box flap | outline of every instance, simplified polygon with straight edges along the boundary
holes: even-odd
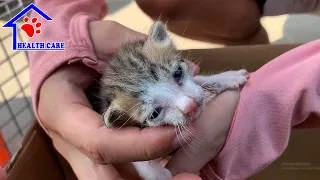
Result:
[[[39,123],[35,122],[28,131],[23,139],[21,148],[18,151],[7,168],[8,176],[7,175],[8,180],[62,180],[66,179],[64,175],[52,146],[51,141],[45,133],[38,124]]]
[[[22,147],[18,152],[8,168],[8,180],[18,180],[22,179],[27,180],[70,180],[76,179],[69,165],[54,149],[50,140],[38,124],[34,124],[27,133],[22,143]],[[316,143],[320,137],[320,129],[305,129],[293,129],[288,147],[281,157],[260,173],[252,177],[252,179],[288,179],[292,180],[301,179],[319,179],[320,175],[320,156],[317,155],[320,150],[320,146]],[[196,61],[201,59],[201,71],[204,73],[234,69],[245,68],[251,71],[255,71],[269,61],[291,49],[299,46],[297,45],[271,45],[249,46],[241,46],[213,49],[200,49],[186,50],[182,51],[183,55],[190,57]],[[313,117],[313,122],[319,121],[319,117]]]

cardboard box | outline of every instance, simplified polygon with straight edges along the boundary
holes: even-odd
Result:
[[[36,122],[27,133],[23,141],[21,148],[13,159],[8,167],[8,180],[58,180],[72,180],[76,179],[69,165],[54,149],[50,140]],[[320,157],[318,154],[320,151],[320,145],[314,142],[319,142],[320,134],[320,129],[314,128],[302,128],[298,129],[293,129],[289,144],[285,152],[274,162],[260,173],[254,175],[249,179],[256,180],[273,179],[282,180],[286,179],[295,180],[311,180],[320,178]],[[183,55],[195,58],[200,58],[201,62],[200,66],[202,71],[218,71],[232,69],[245,68],[251,71],[255,71],[264,64],[298,45],[262,45],[260,46],[243,46],[214,49],[188,50],[183,51]],[[315,117],[310,117],[308,122],[319,120]]]

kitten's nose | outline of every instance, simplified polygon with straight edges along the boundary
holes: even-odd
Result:
[[[189,103],[186,107],[185,111],[183,111],[184,114],[190,116],[188,115],[193,115],[191,114],[195,113],[196,109],[197,109],[197,105],[195,101],[191,100],[193,101]]]
[[[180,96],[182,97],[178,97],[177,101],[177,105],[179,108],[183,113],[184,114],[189,114],[195,112],[197,108],[197,103],[192,99],[186,96]]]

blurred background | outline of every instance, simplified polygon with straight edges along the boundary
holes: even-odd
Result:
[[[32,108],[31,103],[29,83],[29,73],[28,60],[26,52],[12,50],[12,39],[11,28],[2,28],[5,22],[12,18],[32,1],[28,0],[8,0],[0,1],[0,92],[0,165],[4,166],[8,160],[12,157],[19,147],[24,134],[28,129],[30,125],[35,119]],[[260,20],[267,31],[270,39],[272,43],[277,44],[306,43],[320,38],[320,12],[313,14],[286,15],[271,17],[265,17]],[[153,21],[143,13],[138,7],[134,1],[128,0],[106,0],[109,10],[109,15],[104,19],[114,20],[130,28],[143,33],[147,33],[149,28]],[[223,47],[220,45],[196,41],[187,39],[171,34],[176,44],[179,49],[210,48],[216,48]],[[18,36],[19,41],[27,41],[27,36],[23,31],[19,31]]]

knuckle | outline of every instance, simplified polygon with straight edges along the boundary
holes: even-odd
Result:
[[[107,20],[106,23],[111,27],[121,26],[121,24],[113,20]]]
[[[155,158],[156,152],[157,151],[153,148],[146,148],[145,150],[145,154],[144,152],[146,159],[146,160],[150,160]]]
[[[88,138],[87,140],[83,141],[84,142],[82,147],[79,149],[82,149],[82,152],[93,162],[97,164],[106,165],[112,163],[112,160],[108,154],[104,152],[102,153],[96,142],[91,139]],[[107,150],[106,152],[108,152]]]
[[[167,145],[161,141],[156,140],[151,142],[150,143],[146,148],[145,146],[145,153],[144,151],[145,157],[149,160],[159,158],[169,153],[171,149],[169,144]]]

